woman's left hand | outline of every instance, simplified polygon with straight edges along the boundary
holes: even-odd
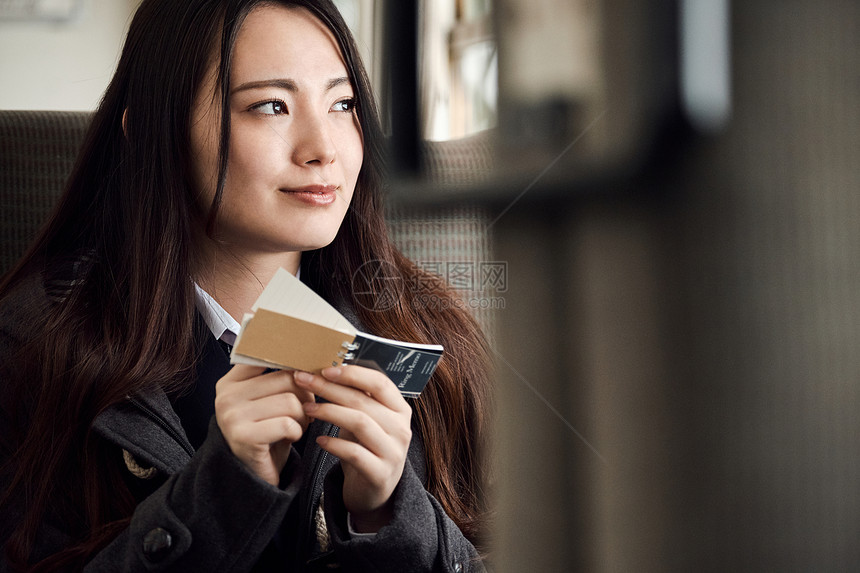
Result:
[[[310,417],[333,423],[341,428],[338,438],[323,436],[317,438],[317,444],[340,459],[344,474],[343,502],[352,519],[352,526],[359,532],[374,532],[390,522],[392,516],[391,495],[402,475],[412,434],[410,425],[412,410],[392,381],[380,371],[353,365],[325,368],[321,376],[300,372],[295,373],[295,383],[328,402],[304,404],[305,413]]]

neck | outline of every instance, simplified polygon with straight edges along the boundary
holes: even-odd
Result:
[[[245,252],[240,254],[232,251],[228,248],[209,241],[210,249],[200,258],[201,263],[196,270],[195,279],[202,288],[211,296],[235,319],[240,322],[244,314],[248,312],[278,268],[283,268],[295,276],[298,272],[301,256],[301,251],[277,253],[262,252],[249,254]]]

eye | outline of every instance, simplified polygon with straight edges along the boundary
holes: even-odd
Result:
[[[281,115],[288,114],[287,106],[283,101],[277,100],[262,102],[255,105],[250,108],[266,115]]]
[[[335,103],[332,109],[334,111],[352,113],[355,109],[355,98],[346,98]]]

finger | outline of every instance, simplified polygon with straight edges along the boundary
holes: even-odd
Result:
[[[239,404],[234,408],[236,417],[241,416],[244,420],[259,421],[286,416],[292,417],[305,427],[310,423],[300,400],[295,394],[287,392],[273,395]]]
[[[383,373],[373,369],[355,365],[345,365],[337,367],[330,367],[323,370],[321,374],[327,380],[355,388],[369,395],[390,409],[397,411],[411,410],[410,406],[403,397],[396,385]]]
[[[295,380],[298,385],[331,402],[354,408],[363,410],[378,418],[384,417],[387,412],[394,412],[400,415],[411,415],[411,409],[399,393],[394,384],[383,374],[367,368],[355,367],[359,370],[348,377],[341,377],[339,373],[328,372],[335,380],[329,379],[319,375],[297,372]],[[382,400],[386,398],[384,390],[386,386],[394,395],[387,395],[387,403]],[[376,379],[369,382],[363,378],[369,378]]]
[[[244,380],[261,375],[267,368],[257,366],[253,366],[245,364],[235,364],[223,378],[235,381]]]
[[[297,372],[295,380],[298,385],[302,386],[328,402],[366,413],[384,427],[393,427],[400,423],[405,413],[394,411],[379,403],[375,398],[360,390],[334,382],[330,382],[321,376]]]
[[[303,430],[307,428],[310,420],[303,410],[301,404],[294,395],[288,393],[272,396],[256,401],[242,401],[228,408],[216,408],[216,417],[219,425],[226,434],[234,435],[235,429],[266,420],[288,417],[296,420]],[[252,443],[257,443],[258,439],[252,439]]]
[[[340,459],[342,463],[347,464],[364,476],[368,482],[378,482],[385,479],[387,466],[382,460],[360,444],[339,438],[327,436],[321,436],[316,439],[319,446]]]
[[[345,431],[343,438],[350,434],[363,446],[377,456],[388,459],[393,459],[401,457],[401,453],[408,445],[412,433],[407,424],[404,432],[402,423],[397,426],[386,428],[382,427],[378,422],[363,411],[342,406],[332,403],[304,404],[305,411],[308,416],[335,424]]]
[[[279,370],[264,374],[253,379],[247,381],[248,399],[256,399],[287,392],[294,394],[303,402],[313,401],[315,397],[312,392],[300,387],[295,383],[293,371]]]
[[[238,400],[253,400],[272,395],[288,392],[296,394],[302,402],[313,401],[314,397],[311,392],[296,385],[294,380],[292,371],[278,370],[248,378],[236,380],[224,376],[215,387],[219,394],[227,394]]]
[[[304,428],[301,423],[292,417],[284,416],[253,422],[249,421],[239,424],[233,428],[230,434],[233,441],[245,444],[252,444],[267,445],[276,443],[282,440],[286,440],[291,443],[298,441],[304,433]]]

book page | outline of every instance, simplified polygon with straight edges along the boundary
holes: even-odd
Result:
[[[364,339],[379,342],[385,344],[393,345],[403,347],[409,349],[413,349],[422,350],[428,352],[442,354],[443,350],[443,346],[436,344],[429,344],[406,342],[377,336],[367,333],[359,331],[357,334]]]
[[[301,281],[284,269],[280,267],[251,309],[255,312],[260,308],[287,315],[353,335],[357,332],[347,319],[326,301]]]
[[[353,336],[313,323],[261,308],[245,324],[233,350],[234,361],[239,357],[252,358],[277,367],[318,373],[324,368],[340,364],[355,336]]]

